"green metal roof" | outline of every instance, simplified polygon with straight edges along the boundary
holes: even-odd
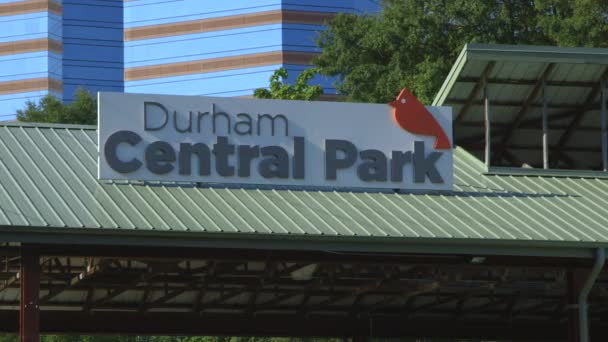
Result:
[[[245,244],[286,248],[334,248],[332,243],[357,243],[357,248],[388,251],[407,247],[413,250],[426,244],[436,245],[434,249],[422,249],[428,252],[445,251],[451,246],[477,246],[491,252],[500,246],[555,247],[583,247],[608,246],[608,180],[576,173],[524,176],[486,174],[483,163],[459,147],[455,151],[455,183],[453,192],[399,194],[395,193],[225,188],[172,184],[109,183],[97,180],[97,130],[88,126],[59,126],[11,125],[0,127],[0,227],[2,240],[38,242],[125,243],[131,238],[151,238],[158,244],[170,244],[174,237],[186,245],[213,240],[233,247],[239,239]],[[530,248],[527,253],[541,253]]]
[[[518,159],[534,166],[542,166],[541,142],[542,92],[542,79],[546,79],[546,94],[549,122],[549,145],[552,150],[550,157],[554,167],[585,169],[598,169],[601,163],[600,104],[600,79],[608,79],[608,48],[569,48],[540,46],[469,44],[464,47],[432,104],[452,106],[454,115],[454,130],[456,142],[479,157],[484,150],[484,126],[483,78],[487,80],[493,146],[502,146]]]
[[[438,106],[446,104],[450,96],[450,92],[460,90],[464,91],[463,87],[456,87],[456,82],[460,82],[458,77],[480,75],[484,68],[486,62],[498,62],[501,64],[494,66],[490,77],[502,77],[512,79],[524,79],[535,80],[544,65],[548,63],[562,64],[561,70],[554,70],[553,79],[564,81],[596,81],[608,63],[608,48],[570,48],[547,46],[514,45],[492,44],[469,44],[465,45],[446,80],[432,103]],[[506,87],[504,92],[508,93],[513,90]]]

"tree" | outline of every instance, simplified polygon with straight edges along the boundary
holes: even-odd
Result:
[[[74,100],[68,104],[64,104],[54,96],[49,94],[38,101],[38,103],[31,101],[27,101],[25,109],[17,111],[17,117],[18,121],[31,122],[62,123],[93,125],[97,124],[97,107],[96,100],[88,91],[83,88],[79,88],[74,95]]]
[[[324,50],[313,62],[320,74],[336,77],[336,89],[352,101],[385,103],[393,99],[401,88],[407,87],[426,104],[431,102],[464,45],[468,43],[489,43],[602,47],[608,47],[608,1],[601,0],[434,0],[384,0],[382,12],[377,15],[360,16],[349,14],[340,14],[329,23],[328,29],[320,34],[316,44]]]
[[[563,46],[604,47],[608,47],[608,1],[602,0],[536,0],[536,8],[542,13],[538,18],[539,24],[551,38],[556,45]]]
[[[296,79],[295,84],[292,85],[287,83],[288,75],[288,71],[284,68],[279,68],[270,78],[270,84],[269,89],[263,88],[254,89],[254,97],[262,99],[273,99],[296,100],[314,100],[323,94],[323,88],[319,85],[308,85],[309,81],[315,76],[315,69],[308,69],[303,71]]]

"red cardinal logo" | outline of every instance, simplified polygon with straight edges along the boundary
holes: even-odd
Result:
[[[436,138],[434,146],[435,149],[450,149],[451,145],[450,141],[442,128],[431,113],[427,110],[425,106],[416,99],[405,87],[401,91],[396,100],[389,103],[390,106],[393,107],[393,118],[397,125],[403,129],[412,133],[422,135],[433,136]]]

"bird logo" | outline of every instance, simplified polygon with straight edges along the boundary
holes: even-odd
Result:
[[[389,103],[390,106],[393,107],[393,119],[399,127],[409,132],[420,135],[433,136],[436,138],[434,146],[435,149],[450,149],[451,145],[450,140],[431,112],[428,111],[425,106],[416,99],[409,90],[403,88],[396,100]]]

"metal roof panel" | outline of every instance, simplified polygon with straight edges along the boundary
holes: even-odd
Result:
[[[239,188],[197,187],[191,184],[171,184],[97,181],[96,176],[96,132],[94,128],[25,126],[0,126],[0,227],[9,227],[19,232],[35,228],[50,232],[71,230],[95,233],[123,231],[135,236],[141,231],[159,234],[178,234],[200,240],[221,233],[231,236],[300,237],[380,239],[435,239],[439,241],[485,241],[574,242],[608,244],[608,180],[600,177],[588,178],[584,173],[495,175],[487,174],[483,163],[461,148],[456,148],[454,162],[455,182],[454,191],[422,194],[408,193],[290,190]]]

